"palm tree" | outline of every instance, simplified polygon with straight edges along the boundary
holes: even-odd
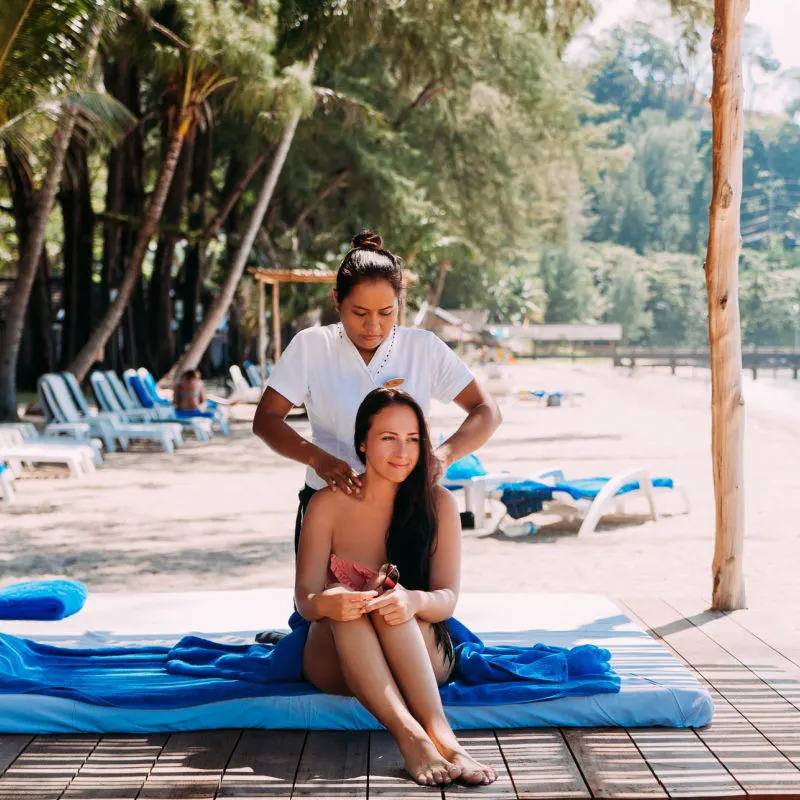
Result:
[[[209,98],[224,87],[230,87],[228,102],[263,104],[272,84],[272,55],[274,22],[269,12],[260,12],[260,17],[246,16],[232,0],[180,0],[171,7],[180,33],[154,24],[156,35],[166,39],[171,47],[158,54],[166,83],[165,96],[173,101],[169,109],[169,136],[166,151],[155,187],[147,205],[133,250],[116,297],[86,343],[67,368],[79,379],[83,379],[119,324],[136,286],[152,238],[158,224],[185,140],[195,126],[209,124],[211,112]]]
[[[0,26],[0,139],[9,147],[24,151],[30,143],[28,132],[32,119],[56,115],[57,121],[50,142],[50,155],[44,180],[38,195],[28,240],[21,244],[17,275],[0,341],[0,420],[16,420],[16,368],[27,307],[44,243],[47,224],[53,208],[63,172],[66,153],[75,127],[88,112],[97,120],[109,110],[121,128],[127,120],[117,105],[94,93],[64,95],[65,91],[74,87],[80,77],[91,75],[106,12],[105,8],[87,0],[76,0],[54,4],[15,0]],[[59,92],[60,97],[53,99],[54,92]]]

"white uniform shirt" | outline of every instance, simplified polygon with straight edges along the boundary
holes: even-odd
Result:
[[[430,331],[396,326],[394,343],[390,334],[380,346],[367,366],[341,325],[315,326],[302,331],[293,338],[273,369],[267,385],[296,406],[305,405],[311,426],[313,443],[330,454],[348,462],[357,473],[363,472],[364,466],[357,456],[353,441],[356,414],[361,402],[369,392],[393,379],[404,379],[399,388],[407,392],[418,402],[427,417],[431,397],[446,403],[451,401],[475,379],[469,369],[448,346]],[[307,484],[317,490],[327,484],[309,467],[306,478]]]

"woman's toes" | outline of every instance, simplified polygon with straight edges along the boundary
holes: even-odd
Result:
[[[460,777],[462,773],[462,768],[455,764],[451,764],[449,768],[449,776],[452,780]]]

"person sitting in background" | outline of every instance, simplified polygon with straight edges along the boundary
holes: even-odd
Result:
[[[177,410],[182,411],[197,411],[202,410],[201,405],[207,401],[204,384],[199,370],[195,369],[191,369],[183,373],[175,389],[173,402]]]

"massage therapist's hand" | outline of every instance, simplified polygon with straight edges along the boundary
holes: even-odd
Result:
[[[390,625],[399,625],[414,618],[418,610],[415,604],[414,595],[398,584],[395,588],[386,592],[367,603],[366,608],[368,613],[377,612],[381,615],[386,623]]]
[[[324,617],[339,622],[353,621],[367,613],[367,604],[378,595],[376,591],[358,592],[352,591],[342,586],[338,586],[325,590],[318,596],[317,605],[319,612]]]
[[[320,450],[320,454],[311,458],[310,465],[320,478],[324,480],[334,492],[340,489],[348,494],[361,492],[361,477],[355,473],[348,463]]]

